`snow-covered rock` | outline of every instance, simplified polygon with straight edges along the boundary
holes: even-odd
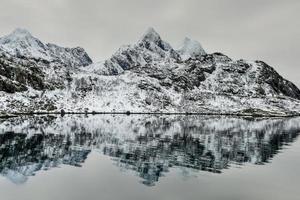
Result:
[[[40,41],[32,36],[27,30],[19,28],[15,30],[10,34],[4,37],[0,38],[0,45],[2,50],[14,56],[20,57],[21,56],[34,58],[38,59],[42,59],[49,60],[50,62],[50,57],[46,52],[46,48],[44,44]]]
[[[198,56],[204,55],[206,54],[205,50],[204,50],[199,42],[186,37],[180,47],[177,51],[180,54],[182,59],[186,60],[190,58],[194,58]]]
[[[82,112],[88,111],[103,112],[165,112],[169,113],[180,112],[227,114],[264,115],[295,115],[300,114],[300,90],[292,83],[280,76],[272,67],[261,61],[232,60],[227,56],[220,53],[207,54],[198,42],[186,39],[184,45],[178,51],[174,50],[170,44],[162,39],[154,29],[150,28],[145,33],[135,44],[123,46],[107,60],[92,64],[89,58],[83,50],[79,52],[49,44],[45,45],[23,30],[18,30],[6,38],[13,38],[14,40],[1,39],[0,46],[0,101],[2,112],[10,113],[15,112],[47,112],[60,110]]]
[[[72,67],[79,66],[86,66],[92,63],[91,59],[83,49],[79,47],[75,48],[65,48],[52,44],[45,44],[38,39],[32,36],[30,32],[24,29],[18,28],[8,35],[0,38],[0,49],[5,52],[13,56],[22,58],[23,57],[28,58],[32,58],[38,60],[44,60],[50,62],[58,62]]]
[[[91,71],[96,73],[100,75],[115,75],[122,74],[125,70],[129,70],[138,67],[147,67],[158,66],[161,68],[171,67],[176,66],[176,62],[180,59],[180,55],[172,48],[170,44],[163,40],[157,32],[153,28],[149,28],[138,41],[136,44],[130,45],[125,45],[120,48],[113,54],[111,58],[103,62],[97,63],[90,67]]]
[[[27,91],[31,89],[40,91],[51,90],[64,87],[64,81],[71,79],[70,74],[76,72],[80,68],[90,65],[92,61],[84,50],[80,47],[74,48],[65,48],[52,44],[45,44],[30,34],[27,30],[21,29],[17,29],[10,34],[1,38],[0,39],[0,90],[8,93],[23,92]]]

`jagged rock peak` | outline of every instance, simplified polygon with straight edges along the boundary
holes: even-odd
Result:
[[[161,39],[161,37],[160,36],[154,28],[150,27],[149,27],[143,35],[140,40],[141,41],[147,41],[151,42],[150,41],[154,42],[162,40]]]
[[[172,47],[168,42],[164,41],[158,33],[154,28],[150,27],[146,31],[138,42],[137,45],[141,47],[143,47],[151,51],[156,52],[163,51],[168,52],[172,52],[172,54],[176,53],[174,49]]]
[[[190,39],[191,38],[186,37],[183,41],[180,47],[177,51],[182,57],[183,59],[187,59],[191,57],[195,57],[201,55],[205,55],[206,53],[202,46],[198,41]]]

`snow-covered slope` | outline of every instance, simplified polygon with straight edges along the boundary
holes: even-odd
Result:
[[[16,29],[10,34],[1,38],[0,39],[0,45],[2,49],[3,50],[9,53],[14,56],[19,56],[30,57],[38,59],[42,59],[49,60],[51,59],[49,55],[47,54],[45,45],[40,41],[32,36],[27,30],[23,29]]]
[[[30,34],[27,30],[21,29],[17,29],[10,34],[1,38],[0,39],[0,90],[8,93],[23,92],[32,90],[45,91],[64,87],[64,81],[71,79],[71,74],[76,72],[80,68],[90,65],[92,61],[84,50],[80,47],[74,48],[65,48],[52,44],[45,44]],[[28,95],[24,100],[28,99]]]
[[[50,62],[59,62],[72,67],[79,66],[86,66],[91,64],[91,60],[87,54],[83,49],[79,47],[75,48],[65,48],[52,44],[45,44],[36,38],[31,35],[27,30],[18,28],[8,35],[4,37],[0,38],[0,49],[3,51],[8,53],[13,56],[17,57],[21,57],[32,58],[38,60],[44,60]]]
[[[194,58],[198,56],[204,55],[206,54],[205,50],[204,50],[199,42],[186,37],[183,42],[179,49],[177,51],[181,56],[182,59],[186,60],[190,58]]]
[[[169,68],[176,67],[176,61],[180,59],[180,55],[172,48],[170,44],[162,40],[160,36],[153,28],[149,28],[139,40],[136,44],[130,45],[125,45],[118,49],[116,53],[109,59],[103,62],[98,63],[93,65],[91,69],[96,73],[102,75],[115,75],[120,74],[127,70],[133,69],[139,67],[146,67],[150,68],[153,65],[157,66],[161,68]]]
[[[2,112],[51,112],[63,110],[73,112],[93,111],[98,112],[184,112],[225,114],[270,115],[295,115],[300,113],[300,90],[292,83],[280,76],[272,67],[261,61],[233,60],[220,53],[207,54],[198,42],[186,38],[180,50],[175,50],[168,42],[164,41],[153,28],[149,28],[145,33],[135,44],[123,46],[107,60],[93,64],[86,53],[79,53],[72,49],[64,48],[49,44],[45,45],[26,31],[18,30],[0,40],[0,101]]]

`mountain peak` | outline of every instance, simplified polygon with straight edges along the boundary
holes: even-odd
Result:
[[[49,55],[47,55],[45,48],[45,44],[33,36],[32,36],[30,32],[25,29],[19,28],[18,28],[8,35],[1,38],[0,39],[0,46],[2,50],[12,55],[25,56],[25,57],[36,58],[41,58],[46,60],[49,59]]]
[[[178,50],[176,51],[184,58],[182,59],[187,59],[191,57],[194,57],[200,55],[205,55],[206,53],[202,46],[198,41],[190,39],[191,38],[186,37],[185,38],[182,43],[182,44]]]
[[[142,38],[137,42],[138,46],[144,47],[149,50],[153,52],[161,52],[158,54],[164,54],[163,51],[165,52],[168,51],[173,51],[175,52],[169,43],[163,40],[156,30],[153,28],[151,27],[147,29],[147,31],[143,34]]]
[[[33,36],[32,35],[28,30],[21,28],[16,28],[15,30],[8,35],[4,36],[5,37],[0,38],[0,45],[6,45],[10,43],[18,43],[24,41],[22,42],[29,43],[33,43],[37,41],[37,39]]]
[[[16,28],[10,35],[25,36],[31,36],[32,37],[31,33],[27,30],[22,28]]]
[[[157,31],[152,27],[149,27],[143,35],[141,39],[139,40],[142,41],[153,41],[153,42],[161,40],[161,38]]]
[[[67,48],[61,47],[57,45],[51,44],[46,44],[41,41],[33,36],[30,32],[25,29],[17,28],[13,32],[6,36],[0,38],[0,49],[4,52],[14,56],[20,57],[24,57],[38,59],[42,59],[50,62],[54,60],[58,60],[61,62],[71,66],[86,66],[92,63],[92,61],[85,51],[81,48],[77,47],[78,48]]]

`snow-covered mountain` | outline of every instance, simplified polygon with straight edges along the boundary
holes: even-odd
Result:
[[[83,49],[79,47],[75,48],[65,48],[58,46],[54,44],[45,44],[38,39],[32,36],[27,30],[18,28],[8,35],[0,38],[0,49],[5,52],[9,53],[12,56],[22,58],[31,58],[37,60],[42,60],[50,62],[55,62],[63,64],[71,67],[86,66],[92,63],[92,61],[87,54]]]
[[[33,37],[27,30],[17,29],[11,34],[0,39],[0,103],[2,112],[53,112],[63,110],[73,112],[127,112],[181,112],[227,114],[266,115],[294,115],[300,113],[300,90],[292,83],[280,76],[272,67],[261,61],[233,60],[221,53],[206,53],[199,42],[186,38],[180,48],[176,50],[157,33],[153,28],[149,28],[145,33],[135,44],[123,46],[107,60],[94,64],[82,48],[65,48],[50,44],[46,44]]]

